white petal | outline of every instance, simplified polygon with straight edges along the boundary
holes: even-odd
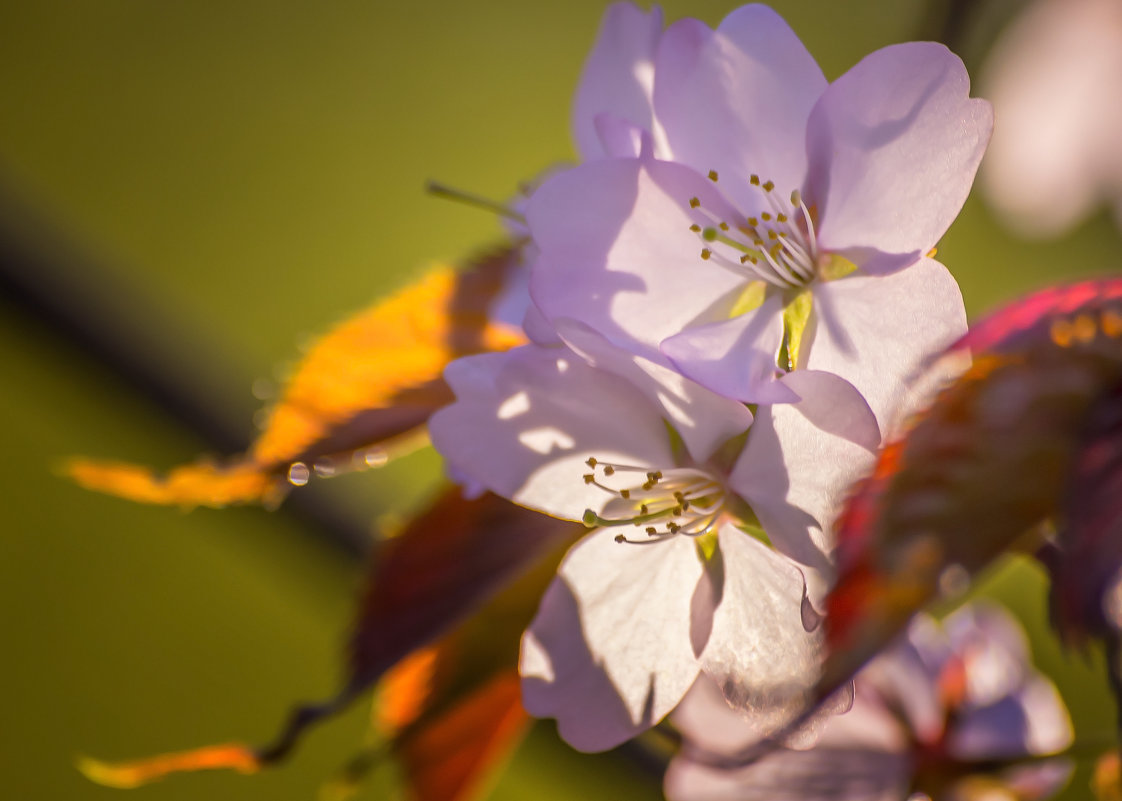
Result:
[[[701,655],[702,670],[718,684],[725,698],[761,736],[773,733],[804,710],[820,674],[821,631],[807,632],[802,621],[803,576],[791,561],[737,528],[727,524],[719,531],[720,553],[707,566],[707,579],[713,586],[714,605],[709,635]]]
[[[561,736],[572,746],[582,751],[598,751],[616,746],[660,721],[679,701],[697,677],[698,666],[690,640],[691,599],[702,571],[693,540],[682,537],[639,545],[615,542],[615,530],[603,529],[592,533],[569,551],[523,639],[521,663],[523,704],[535,716],[556,718]]]
[[[656,5],[648,14],[630,3],[620,2],[609,7],[601,24],[596,43],[586,61],[574,101],[573,118],[573,134],[583,161],[608,156],[596,124],[597,115],[608,112],[647,131],[654,131],[652,104],[655,50],[663,29],[662,12]]]
[[[969,99],[969,78],[960,59],[940,44],[915,42],[887,47],[870,54],[830,86],[812,112],[806,137],[810,164],[806,195],[817,205],[820,217],[819,240],[825,249],[871,248],[883,254],[910,254],[914,259],[928,252],[948,228],[967,197],[993,125],[993,110],[986,101]],[[867,258],[861,266],[873,269]]]
[[[624,377],[663,411],[666,419],[681,436],[695,462],[704,462],[718,446],[747,429],[752,420],[751,412],[741,403],[719,395],[688,379],[670,368],[612,346],[605,338],[586,326],[575,321],[562,319],[556,322],[557,331],[567,345],[596,367]]]
[[[434,445],[456,470],[517,503],[563,518],[579,520],[587,507],[599,511],[613,496],[582,480],[590,470],[584,462],[591,456],[603,461],[661,468],[673,463],[667,431],[657,409],[621,377],[589,367],[580,357],[564,348],[545,348],[529,345],[503,353],[484,354],[454,361],[444,374],[457,396],[456,402],[438,412],[430,419],[429,428]]]
[[[758,309],[730,319],[688,328],[662,342],[661,350],[684,375],[722,395],[749,403],[787,402],[797,398],[777,380],[777,357],[783,335],[782,311],[783,299],[779,293],[772,293]]]
[[[889,433],[900,414],[910,412],[924,399],[911,393],[908,385],[927,360],[944,349],[968,330],[965,311],[958,285],[944,266],[932,259],[925,259],[897,273],[881,276],[854,275],[814,285],[814,320],[803,343],[806,368],[834,373],[852,383],[872,407],[884,433]]]
[[[697,20],[684,19],[672,25],[663,36],[656,61],[655,106],[676,160],[704,173],[716,168],[723,188],[747,216],[760,209],[761,195],[747,183],[751,173],[773,181],[783,196],[802,186],[806,170],[805,129],[812,106],[827,86],[820,69],[786,22],[767,6],[747,5],[729,14],[715,32]]]
[[[613,343],[656,362],[662,359],[658,343],[700,319],[708,322],[711,308],[746,282],[743,276],[700,258],[705,241],[689,227],[694,224],[709,225],[705,210],[729,220],[734,213],[710,181],[681,165],[616,158],[587,164],[552,177],[535,192],[527,208],[527,219],[541,253],[531,275],[531,296],[548,320],[569,318],[581,321],[608,338]],[[690,198],[699,197],[701,209],[690,209]]]
[[[834,577],[830,557],[833,547],[833,526],[841,503],[851,483],[871,469],[879,439],[875,418],[865,402],[851,385],[834,375],[808,370],[795,370],[781,380],[801,397],[800,402],[759,407],[746,448],[730,476],[730,485],[751,504],[775,548],[801,565],[812,604],[821,612],[823,598]]]

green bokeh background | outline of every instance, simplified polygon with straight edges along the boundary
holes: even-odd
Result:
[[[415,276],[431,261],[458,258],[502,234],[496,219],[425,195],[422,186],[433,178],[501,200],[547,166],[573,158],[567,122],[571,94],[604,2],[240,2],[103,0],[6,4],[0,15],[0,207],[7,227],[55,260],[57,291],[74,295],[87,313],[122,332],[159,368],[248,440],[257,406],[250,387],[273,383],[309,337]],[[122,759],[217,741],[269,738],[292,700],[320,698],[334,689],[359,565],[294,516],[252,508],[181,513],[88,494],[54,475],[59,459],[77,453],[171,466],[207,448],[205,441],[11,301],[0,296],[0,490],[4,511],[0,548],[0,688],[6,694],[0,736],[0,796],[24,799],[103,799],[120,793],[88,783],[72,767],[77,753]],[[1103,214],[1063,242],[1026,243],[1002,231],[975,197],[940,247],[940,257],[959,278],[972,316],[1032,286],[1119,268],[1117,233]],[[893,42],[936,36],[949,2],[791,0],[775,3],[833,78],[871,50]],[[621,756],[583,757],[568,751],[543,722],[497,778],[492,799],[659,798],[658,781]],[[183,776],[134,792],[145,799],[307,799],[360,740],[368,712],[360,706],[314,733],[287,766],[253,778],[222,774]],[[1031,569],[1003,572],[991,587],[1032,623],[1039,660],[1068,690],[1082,735],[1108,732],[1113,714],[1098,663],[1062,658],[1043,628],[1042,585]],[[373,530],[381,514],[404,514],[423,500],[440,468],[431,454],[419,454],[389,468],[308,488],[341,513]],[[979,3],[957,46],[974,72],[998,24],[1018,3]],[[692,14],[715,24],[733,2],[669,2],[667,18]],[[386,772],[362,796],[383,798],[393,780]]]

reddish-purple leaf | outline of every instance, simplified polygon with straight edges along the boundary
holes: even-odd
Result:
[[[1035,527],[1058,512],[1091,413],[1122,381],[1122,279],[1105,279],[1045,290],[986,318],[950,349],[950,356],[971,350],[975,362],[961,377],[941,391],[930,408],[915,419],[906,432],[882,451],[873,475],[858,485],[839,521],[837,556],[839,579],[828,601],[827,631],[830,653],[822,685],[835,687],[892,638],[919,608],[934,598],[943,584],[960,575],[972,575],[1015,544],[1035,549],[1041,541]]]

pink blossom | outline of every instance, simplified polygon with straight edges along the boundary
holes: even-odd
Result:
[[[943,798],[977,797],[964,792],[970,788],[1004,789],[998,798],[1045,799],[1063,786],[1071,769],[1064,760],[1033,761],[1025,759],[1058,753],[1072,743],[1072,725],[1054,685],[1030,665],[1027,643],[1016,621],[999,607],[981,604],[966,606],[950,616],[942,627],[926,615],[916,619],[905,637],[869,665],[857,678],[853,709],[829,720],[810,749],[782,748],[749,765],[722,764],[722,755],[733,755],[758,739],[760,733],[727,706],[711,685],[699,680],[673,718],[688,740],[685,748],[674,760],[666,776],[666,794],[671,801],[720,801],[726,799],[781,801],[899,801],[913,792]]]
[[[903,396],[903,380],[925,356],[965,331],[965,316],[957,286],[944,267],[926,256],[958,213],[970,187],[992,125],[990,106],[968,96],[968,79],[960,60],[939,44],[910,42],[873,52],[831,85],[786,22],[765,6],[749,5],[732,12],[715,31],[689,18],[658,34],[659,19],[620,5],[611,8],[578,92],[575,127],[582,151],[594,160],[550,178],[531,197],[526,214],[539,253],[531,280],[531,295],[545,319],[578,319],[624,349],[677,370],[722,394],[756,404],[794,399],[776,380],[785,308],[806,291],[811,302],[796,366],[830,371],[853,383],[885,424]],[[606,49],[617,40],[628,44],[615,58]]]
[[[658,365],[620,351],[592,331],[571,326],[561,328],[569,346],[529,346],[457,360],[444,375],[458,398],[429,421],[433,442],[456,473],[515,502],[563,519],[582,520],[593,529],[567,555],[522,643],[523,703],[532,714],[557,718],[562,736],[578,749],[611,748],[654,724],[674,707],[701,671],[718,681],[726,697],[767,729],[775,729],[800,710],[818,676],[818,634],[809,596],[819,596],[831,578],[827,526],[852,471],[869,466],[880,435],[869,407],[847,383],[828,373],[801,370],[782,379],[803,401],[760,409],[756,419],[741,403],[719,396]],[[776,551],[759,541],[761,521]]]

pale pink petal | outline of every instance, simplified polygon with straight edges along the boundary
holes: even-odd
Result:
[[[605,13],[595,44],[585,63],[575,98],[573,112],[573,133],[582,159],[588,161],[608,155],[596,126],[596,117],[606,111],[645,130],[653,131],[652,95],[655,51],[663,29],[662,12],[656,5],[648,14],[631,3],[614,3]]]
[[[808,751],[780,750],[747,767],[724,771],[714,769],[681,757],[672,760],[664,781],[664,793],[669,801],[900,801],[906,797],[911,778],[909,762],[903,755],[851,746],[840,746],[836,748],[819,748]]]
[[[884,433],[888,433],[900,413],[911,411],[923,399],[910,393],[909,381],[926,361],[966,332],[967,323],[959,286],[943,265],[931,259],[923,259],[903,271],[883,276],[851,276],[814,285],[814,315],[803,345],[804,367],[835,373],[853,384],[873,409]]]
[[[744,283],[743,276],[700,258],[705,243],[689,226],[710,224],[703,209],[725,216],[734,214],[711,182],[682,165],[617,159],[585,164],[550,179],[532,196],[526,215],[541,254],[531,276],[531,297],[547,319],[571,318],[587,324],[617,345],[658,363],[662,358],[657,346],[665,338],[698,321],[709,322],[715,305]],[[698,197],[702,209],[691,209],[689,200]]]
[[[759,210],[762,196],[750,187],[747,179],[752,173],[773,181],[783,196],[802,187],[807,167],[804,134],[811,109],[827,85],[821,70],[786,22],[767,6],[747,5],[729,14],[715,32],[699,21],[687,19],[674,23],[665,33],[658,49],[654,98],[656,113],[665,129],[675,160],[690,165],[702,173],[717,169],[722,188],[746,215]]]
[[[1044,755],[1056,753],[1070,745],[1073,739],[1072,725],[1064,704],[1053,684],[1042,676],[1035,676],[1014,694],[1006,696],[987,706],[961,710],[947,744],[949,753],[962,759],[1014,758],[1025,755]]]
[[[720,687],[726,700],[759,735],[770,735],[792,720],[807,707],[820,673],[822,631],[808,632],[804,629],[802,611],[805,584],[801,572],[790,560],[730,524],[719,530],[719,551],[707,565],[706,581],[711,585],[712,618],[708,623],[709,631],[700,657],[702,669]]]
[[[901,723],[906,724],[913,738],[926,745],[934,745],[943,734],[947,713],[937,682],[938,672],[930,667],[925,654],[913,643],[916,639],[927,642],[938,641],[945,645],[945,637],[937,622],[927,615],[921,614],[913,618],[906,634],[901,636],[860,672],[858,686],[874,687],[881,698],[887,699],[893,707],[899,707]]]
[[[725,441],[744,432],[752,422],[752,414],[743,404],[718,394],[690,380],[664,364],[656,363],[613,346],[601,335],[582,323],[566,319],[556,321],[556,330],[566,344],[594,367],[624,377],[662,411],[665,419],[674,426],[695,462],[702,463]]]
[[[564,348],[543,348],[531,344],[505,353],[484,354],[457,360],[446,369],[445,376],[458,400],[429,418],[429,431],[435,446],[459,474],[469,476],[492,491],[515,502],[563,518],[580,520],[586,508],[600,510],[613,496],[582,480],[590,469],[583,463],[590,457],[618,463],[659,466],[672,464],[671,451],[663,419],[641,394],[620,377],[588,367],[581,358]]]
[[[649,159],[654,157],[654,140],[649,131],[632,123],[627,119],[605,111],[595,117],[595,127],[601,142],[605,155],[611,158],[638,158]]]
[[[922,256],[935,245],[958,213],[969,192],[993,125],[992,109],[987,101],[969,98],[969,80],[961,59],[937,43],[909,43],[887,47],[870,54],[830,86],[811,113],[806,137],[810,164],[806,195],[818,206],[820,243],[828,250],[873,249],[883,254]],[[865,257],[860,264],[871,271],[876,260]]]
[[[776,380],[778,376],[777,358],[783,335],[782,311],[783,299],[779,293],[774,293],[757,309],[730,319],[688,328],[662,342],[661,350],[685,376],[725,396],[749,403],[789,402],[796,399],[795,395]]]
[[[657,723],[678,703],[697,677],[698,667],[690,639],[691,599],[702,571],[693,540],[683,537],[641,544],[615,542],[613,529],[595,531],[576,545],[565,558],[523,640],[520,665],[523,705],[534,716],[556,718],[561,737],[581,751],[597,751],[614,747]]]
[[[850,484],[871,469],[880,439],[876,421],[866,402],[850,384],[832,374],[798,369],[781,380],[801,398],[800,402],[759,407],[744,452],[730,475],[729,485],[750,503],[776,549],[799,564],[806,578],[809,600],[821,612],[823,598],[834,577],[830,554],[833,548],[833,525]]]

